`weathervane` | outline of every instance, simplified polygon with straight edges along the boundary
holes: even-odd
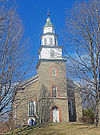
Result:
[[[48,11],[48,14],[47,14],[49,18],[49,9]]]

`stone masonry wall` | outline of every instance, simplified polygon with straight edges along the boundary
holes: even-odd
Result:
[[[41,62],[39,67],[38,70],[38,80],[34,81],[36,82],[31,83],[24,88],[19,90],[15,98],[14,104],[13,107],[13,114],[16,124],[22,124],[20,125],[27,124],[28,122],[28,118],[29,120],[28,113],[28,102],[29,100],[33,100],[36,101],[37,115],[41,123],[42,122],[52,122],[52,109],[55,105],[56,106],[59,108],[60,114],[60,122],[64,123],[69,122],[69,114],[68,103],[66,79],[66,69],[65,62],[49,62],[45,61],[47,62]],[[77,120],[79,119],[80,115],[82,115],[82,107],[81,103],[80,94],[76,92],[75,95],[76,110]],[[57,88],[57,93],[58,93],[56,98],[52,98],[52,86],[56,86]],[[57,70],[57,76],[51,76],[51,70],[50,70],[52,66],[55,66]]]
[[[38,90],[38,81],[37,81],[35,82],[34,82],[26,87],[24,88],[26,89],[19,90],[15,98],[14,104],[13,107],[13,114],[16,124],[21,124],[21,125],[29,123],[28,122],[28,117],[29,119],[28,114],[28,101],[30,100],[37,101],[37,95],[39,91]]]
[[[47,62],[41,62],[41,63],[38,69],[39,86],[39,88],[41,92],[39,96],[39,100],[40,99],[44,96],[44,98],[46,98],[48,97],[49,102],[50,101],[51,103],[50,108],[52,108],[54,106],[58,106],[60,110],[61,114],[61,121],[64,122],[64,123],[69,121],[68,108],[67,92],[66,85],[66,73],[65,62],[49,62],[45,61]],[[51,95],[52,91],[51,93],[52,89],[52,86],[56,86],[58,90],[57,98],[52,98],[52,93]],[[57,70],[57,76],[51,76],[50,70],[52,66],[55,66]],[[45,96],[43,95],[43,91],[46,91],[44,92]],[[43,99],[41,102],[43,102],[43,100],[47,100],[47,99]],[[42,118],[39,119],[43,119],[43,117],[44,116],[41,116]],[[40,114],[42,113],[41,111]],[[52,103],[51,101],[52,99]]]
[[[81,100],[80,91],[75,91],[75,98],[76,112],[76,121],[79,122],[79,118],[82,117],[82,105]]]

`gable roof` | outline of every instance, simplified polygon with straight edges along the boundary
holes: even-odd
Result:
[[[19,85],[18,89],[21,89],[19,88],[23,89],[29,85],[36,82],[37,80],[38,82],[38,76],[36,76],[38,75],[34,76],[31,78],[23,82]]]

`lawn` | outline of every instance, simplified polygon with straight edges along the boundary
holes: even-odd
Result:
[[[88,125],[73,123],[69,123],[65,124],[53,124],[47,125],[40,127],[27,127],[29,126],[19,128],[11,132],[5,134],[8,135],[100,135],[100,127],[98,128],[96,128],[92,125]]]

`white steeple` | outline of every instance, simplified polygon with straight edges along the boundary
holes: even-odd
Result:
[[[49,17],[48,17],[45,25],[43,29],[43,33],[45,34],[46,33],[53,33],[54,34],[55,33],[53,24],[51,22]]]
[[[43,35],[41,37],[41,46],[39,52],[39,59],[50,59],[50,60],[54,59],[58,60],[56,59],[62,59],[62,47],[58,46],[57,38],[59,37],[55,34],[55,32],[54,27],[50,20],[49,15],[48,13],[48,19],[47,17],[46,23],[43,28]]]

